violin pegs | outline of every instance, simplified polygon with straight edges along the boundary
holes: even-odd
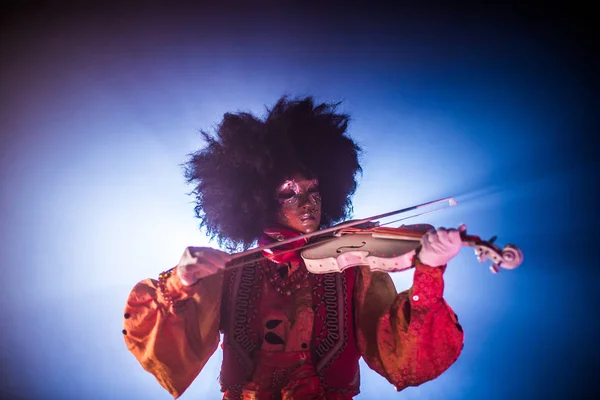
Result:
[[[496,241],[497,237],[498,236],[494,236],[488,241],[491,245],[492,244]]]
[[[495,263],[490,266],[490,271],[494,274],[500,273],[499,272],[499,266]]]
[[[476,248],[475,250],[475,254],[478,261],[478,262],[482,263],[487,260],[487,256],[484,251],[483,252],[481,248]]]

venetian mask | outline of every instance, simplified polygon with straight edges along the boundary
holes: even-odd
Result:
[[[277,223],[303,233],[308,233],[316,231],[319,228],[321,219],[321,199],[317,179],[307,179],[304,175],[297,174],[281,183],[276,190],[276,198],[279,204],[279,209],[276,217]]]

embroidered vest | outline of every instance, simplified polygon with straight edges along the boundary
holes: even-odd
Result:
[[[312,287],[312,304],[314,312],[313,336],[311,345],[307,350],[311,355],[311,361],[319,379],[321,391],[338,393],[353,396],[359,393],[359,362],[360,355],[356,345],[354,325],[353,295],[356,269],[352,268],[340,273],[317,275],[309,275]],[[256,356],[265,338],[258,314],[258,306],[265,277],[262,271],[274,263],[263,258],[252,264],[228,272],[224,283],[223,300],[221,319],[221,330],[224,335],[223,350],[223,360],[220,379],[222,391],[230,393],[232,398],[242,398],[235,395],[251,382],[258,362]]]

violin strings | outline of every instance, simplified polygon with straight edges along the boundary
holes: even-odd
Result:
[[[388,222],[378,225],[380,226],[384,226],[388,225],[401,221],[419,216],[425,215],[431,213],[447,208],[448,207],[444,207],[440,208],[415,214],[407,217],[405,217]]]

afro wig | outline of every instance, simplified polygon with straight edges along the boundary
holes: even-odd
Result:
[[[336,112],[337,104],[315,104],[312,97],[293,100],[282,97],[262,120],[247,112],[226,113],[212,136],[204,131],[200,132],[207,144],[204,148],[191,154],[184,165],[186,182],[194,185],[195,212],[209,236],[218,240],[219,245],[232,251],[250,248],[267,226],[273,225],[278,206],[275,194],[276,187],[285,179],[297,173],[301,173],[310,178],[317,178],[322,199],[322,214],[321,227],[329,226],[350,216],[352,209],[351,197],[357,188],[356,174],[361,171],[359,160],[361,149],[346,133],[350,116]]]

